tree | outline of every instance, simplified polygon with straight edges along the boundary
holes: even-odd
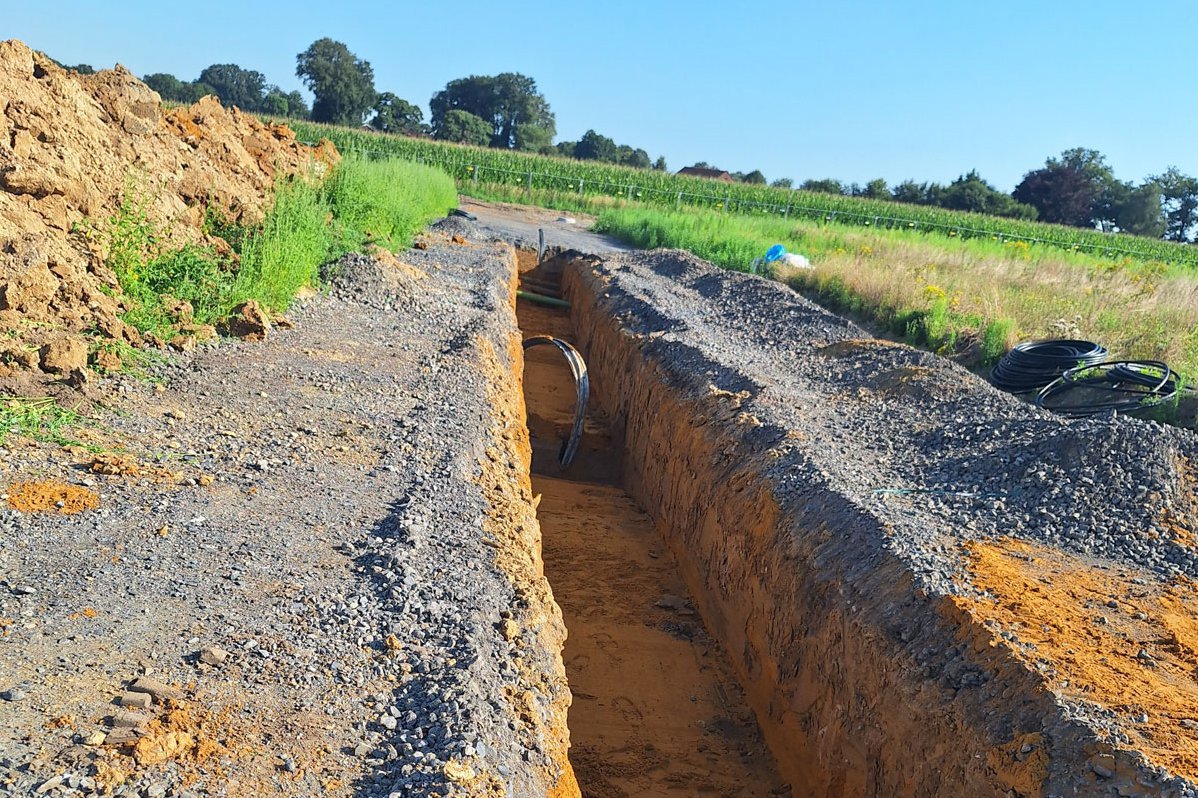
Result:
[[[308,116],[309,110],[303,96],[297,91],[286,93],[274,85],[268,87],[259,109],[264,113],[271,115],[302,119]]]
[[[311,115],[314,121],[350,125],[360,125],[375,102],[376,96],[373,80],[373,71],[369,63],[356,57],[344,44],[328,38],[323,38],[313,43],[307,50],[297,55],[296,74],[316,96]]]
[[[95,74],[96,70],[91,65],[82,63],[74,66],[65,66],[64,68],[77,72],[84,75],[90,75]]]
[[[881,178],[877,178],[868,182],[861,195],[867,198],[876,199],[889,199],[891,195],[885,180]]]
[[[491,125],[485,120],[469,112],[458,109],[453,109],[444,114],[433,126],[433,134],[435,138],[453,142],[481,146],[487,146],[491,140]]]
[[[466,111],[489,122],[491,126],[491,147],[521,149],[521,138],[526,145],[541,141],[548,143],[556,132],[555,119],[546,100],[537,90],[535,80],[518,73],[502,73],[496,76],[473,76],[450,81],[444,90],[435,93],[430,102],[431,120],[434,128],[439,127],[444,116],[453,110]],[[541,132],[535,134],[531,128],[539,128]]]
[[[171,74],[165,73],[155,73],[143,76],[143,81],[147,86],[160,95],[163,100],[178,102],[185,102],[190,90],[188,87],[192,84],[186,84]]]
[[[641,169],[649,169],[651,166],[651,160],[647,151],[641,148],[634,148],[628,145],[619,145],[617,152],[617,163],[629,167]]]
[[[845,186],[840,181],[833,179],[809,179],[800,184],[800,190],[814,192],[833,194],[846,194]]]
[[[767,184],[767,180],[764,174],[759,170],[756,169],[744,175],[740,178],[744,183],[763,185]]]
[[[566,141],[562,141],[555,145],[555,154],[560,156],[574,158],[575,157],[576,142]]]
[[[667,164],[664,156],[659,156],[653,164],[652,167],[655,170],[664,172],[668,170]]]
[[[1164,174],[1150,178],[1161,190],[1163,207],[1166,217],[1166,228],[1163,236],[1168,240],[1182,242],[1193,242],[1195,235],[1195,229],[1198,225],[1198,180],[1182,173],[1175,167],[1170,167]]]
[[[162,97],[165,101],[189,104],[197,101],[202,97],[216,93],[212,87],[200,81],[190,82],[182,82],[174,76],[166,73],[154,73],[144,77],[143,82]]]
[[[1156,182],[1150,180],[1135,188],[1130,188],[1125,199],[1117,210],[1115,221],[1120,230],[1124,232],[1156,238],[1160,237],[1165,233],[1167,220],[1162,201],[1162,190]]]
[[[382,92],[377,97],[374,105],[375,115],[371,122],[372,127],[382,132],[414,135],[423,132],[423,112],[419,107],[400,98],[392,92]]]
[[[516,126],[516,134],[515,143],[516,149],[533,152],[540,152],[551,149],[552,135],[551,131],[537,124],[528,122],[522,122]]]
[[[579,140],[574,147],[574,157],[583,160],[592,160],[608,162],[615,162],[617,155],[617,146],[614,140],[602,135],[591,129],[586,132]]]
[[[1109,227],[1114,225],[1119,206],[1128,199],[1132,187],[1117,180],[1101,152],[1083,148],[1073,148],[1062,153],[1060,158],[1048,158],[1044,167],[1026,174],[1012,195],[1018,201],[1036,207],[1040,220],[1081,227]]]
[[[895,187],[891,193],[891,199],[898,202],[926,205],[941,205],[945,188],[942,184],[931,182],[917,183],[910,179],[904,181]]]
[[[786,177],[776,179],[769,184],[773,187],[789,189],[793,188],[793,179]]]
[[[999,216],[1028,219],[1036,219],[1037,210],[1032,206],[1018,202],[1009,195],[999,191],[982,179],[976,170],[972,170],[946,187],[941,198],[942,207]]]
[[[1047,222],[1082,227],[1092,226],[1090,222],[1096,199],[1094,188],[1080,171],[1063,166],[1047,166],[1026,174],[1013,192],[1013,199],[1036,207],[1041,220]]]
[[[225,107],[235,106],[245,111],[254,112],[261,110],[266,90],[265,76],[260,72],[244,69],[234,64],[215,64],[206,68],[200,73],[199,82],[211,86]]]

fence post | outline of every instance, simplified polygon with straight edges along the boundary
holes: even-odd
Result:
[[[583,194],[583,185],[585,181],[584,180],[580,178],[579,180],[578,189],[578,194],[581,195]]]
[[[680,191],[677,193],[676,206],[679,210],[682,205],[682,198],[684,192]]]
[[[472,182],[477,187],[478,180],[478,176],[479,168],[478,164],[471,164]]]
[[[532,182],[532,178],[533,174],[531,170],[527,173],[527,180],[526,189],[527,193],[531,194]]]

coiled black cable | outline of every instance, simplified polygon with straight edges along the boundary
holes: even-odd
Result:
[[[1111,413],[1128,413],[1153,407],[1173,398],[1181,387],[1177,374],[1163,361],[1112,361],[1106,363],[1070,369],[1059,378],[1042,389],[1035,399],[1035,405],[1069,417],[1076,418]]]
[[[1048,385],[1071,369],[1094,365],[1103,361],[1109,353],[1105,347],[1089,341],[1066,339],[1049,339],[1021,343],[1012,348],[993,369],[990,377],[992,384],[1001,389],[1016,394],[1037,391]]]

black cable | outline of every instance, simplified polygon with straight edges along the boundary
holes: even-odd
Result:
[[[576,384],[576,397],[575,416],[570,435],[563,440],[559,455],[559,462],[562,468],[569,466],[576,454],[583,436],[586,408],[589,398],[589,377],[586,365],[581,355],[574,347],[564,340],[549,335],[535,335],[523,340],[523,350],[539,345],[552,345],[558,348],[566,358]]]
[[[993,369],[990,377],[992,384],[1001,389],[1013,393],[1027,393],[1044,388],[1070,369],[1094,365],[1103,361],[1109,353],[1105,347],[1089,341],[1069,339],[1049,339],[1021,343],[1012,348]]]
[[[1109,413],[1128,413],[1153,407],[1173,398],[1181,388],[1178,376],[1167,364],[1157,361],[1113,361],[1105,363],[1070,369],[1059,378],[1042,389],[1035,399],[1035,405],[1063,415],[1076,418]]]

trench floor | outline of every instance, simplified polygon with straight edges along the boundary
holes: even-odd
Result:
[[[525,352],[524,388],[533,448],[533,489],[541,497],[537,512],[542,531],[544,568],[569,629],[563,657],[574,701],[569,711],[571,759],[584,798],[715,796],[730,798],[791,795],[777,770],[721,648],[707,633],[653,521],[618,484],[618,460],[601,407],[590,410],[578,460],[564,472],[556,464],[558,448],[572,421],[575,388],[564,358],[552,347],[536,347]],[[551,310],[520,299],[517,310],[524,335],[549,334],[572,340],[568,311]]]

